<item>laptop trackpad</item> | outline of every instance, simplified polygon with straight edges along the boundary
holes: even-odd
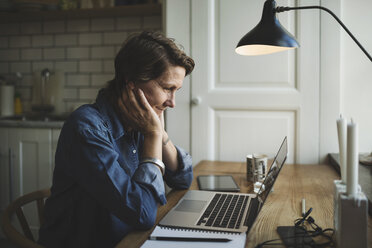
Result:
[[[207,202],[208,201],[192,200],[188,200],[184,199],[177,207],[175,210],[178,211],[189,212],[193,212],[197,213],[201,212],[201,211]]]

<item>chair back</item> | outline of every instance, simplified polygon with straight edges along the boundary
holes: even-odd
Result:
[[[40,226],[44,224],[44,220],[43,216],[45,199],[51,195],[50,189],[44,189],[38,191],[32,192],[22,196],[11,202],[4,212],[2,219],[2,226],[5,236],[11,241],[21,247],[38,248],[42,248],[42,245],[37,244],[30,229],[30,227],[24,214],[22,207],[27,204],[34,202],[37,206],[38,215],[40,224]],[[16,214],[17,217],[23,232],[22,234],[16,230],[11,221],[14,214]]]

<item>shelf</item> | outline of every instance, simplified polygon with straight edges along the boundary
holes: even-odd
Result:
[[[121,6],[105,8],[64,10],[37,11],[21,12],[0,12],[0,23],[18,22],[27,21],[43,21],[52,20],[75,19],[93,18],[114,17],[137,16],[143,16],[158,15],[162,13],[162,4],[142,4],[140,5],[133,5]]]

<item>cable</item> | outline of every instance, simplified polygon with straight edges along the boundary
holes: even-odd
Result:
[[[274,239],[265,241],[255,246],[255,248],[261,248],[268,245],[272,246],[273,245],[286,245],[282,241],[289,240],[293,239],[296,241],[300,241],[302,242],[294,245],[290,247],[312,247],[317,248],[330,247],[334,247],[334,243],[332,238],[334,234],[334,229],[330,228],[323,229],[318,225],[315,222],[314,218],[310,216],[312,209],[311,207],[302,218],[299,218],[294,221],[295,235],[279,239]],[[314,240],[311,238],[316,238],[319,237],[324,237],[327,241],[321,243]],[[307,230],[309,229],[305,226],[309,226],[312,230]],[[296,230],[299,231],[297,235]],[[306,239],[307,237],[312,239]],[[281,240],[282,242],[277,242]]]

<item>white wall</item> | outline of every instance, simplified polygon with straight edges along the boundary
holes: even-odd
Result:
[[[372,152],[372,63],[344,31],[341,35],[341,51],[340,55],[341,61],[341,68],[340,72],[341,84],[341,110],[347,117],[355,119],[359,126],[359,152]],[[341,0],[341,17],[344,23],[359,41],[371,56],[372,54],[372,34],[371,30],[372,20],[372,0]]]
[[[321,10],[320,59],[320,111],[319,160],[322,164],[327,154],[331,152],[338,152],[338,147],[336,121],[340,113],[349,118],[353,117],[359,123],[359,138],[360,152],[372,152],[372,64],[358,47],[335,20],[327,13]],[[333,11],[346,25],[366,49],[372,55],[372,34],[371,30],[372,18],[372,0],[323,0],[321,5],[326,7]],[[175,129],[172,136],[179,137],[178,143],[182,143],[187,147],[191,142],[185,139],[190,139],[191,133],[187,130],[180,135]],[[170,33],[174,38],[183,37],[184,33],[178,26],[172,24],[173,29]],[[178,108],[183,104],[185,109],[188,107],[190,96],[188,91],[181,97],[182,101],[179,103]],[[190,0],[178,0],[177,4],[189,4]],[[189,8],[184,9],[183,14],[187,17],[193,14],[188,12]],[[181,120],[176,121],[172,119],[172,122],[182,124]],[[305,0],[298,5],[308,5]],[[188,40],[185,38],[186,48],[188,48]],[[318,10],[302,10],[308,12]],[[184,24],[190,21],[186,18]],[[176,18],[182,20],[184,16],[180,18]],[[184,140],[183,143],[179,140]]]
[[[0,23],[0,76],[10,76],[17,72],[22,72],[23,80],[16,87],[16,91],[20,93],[24,110],[26,112],[31,110],[32,93],[35,80],[33,76],[36,72],[48,67],[52,72],[58,70],[64,72],[63,95],[64,111],[71,111],[82,104],[89,103],[95,100],[97,93],[106,83],[114,77],[114,59],[123,42],[131,33],[146,30],[162,30],[161,15],[151,16],[139,15],[138,16],[74,19],[68,20],[30,21],[16,21],[9,23]]]
[[[341,112],[348,119],[352,118],[359,124],[359,152],[372,152],[372,63],[357,45],[333,18],[327,13],[323,11],[321,18],[321,99],[320,159],[324,158],[327,153],[332,152],[338,152],[337,134],[335,120]],[[368,0],[356,0],[352,1],[344,0],[328,0],[322,1],[322,5],[333,11],[353,34],[367,51],[372,56],[372,34],[371,30],[372,18],[372,1]]]

